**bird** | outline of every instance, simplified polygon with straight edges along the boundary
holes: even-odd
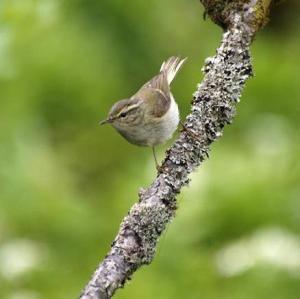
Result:
[[[159,166],[156,155],[155,147],[160,144],[164,143],[172,137],[178,126],[180,119],[178,106],[170,90],[170,86],[176,75],[183,65],[187,58],[181,58],[177,56],[172,56],[162,63],[159,73],[141,87],[134,95],[129,98],[118,101],[112,106],[106,118],[100,122],[101,125],[110,124],[129,142],[135,145],[151,147],[157,170]]]

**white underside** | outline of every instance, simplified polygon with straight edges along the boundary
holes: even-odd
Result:
[[[171,138],[172,138],[173,134],[176,130],[179,122],[179,113],[178,106],[173,97],[172,96],[170,108],[167,113],[161,118],[157,124],[149,129],[149,136],[151,136],[148,141],[148,146],[154,146],[165,142]]]

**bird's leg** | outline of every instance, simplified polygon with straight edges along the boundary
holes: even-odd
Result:
[[[199,141],[200,141],[199,135],[193,132],[188,128],[186,127],[184,123],[180,120],[180,125],[182,126],[183,130],[187,132],[187,134],[188,134],[193,138]]]
[[[155,148],[156,147],[152,146],[152,151],[156,166],[157,171],[161,170],[160,169],[160,167],[158,163],[156,155]]]

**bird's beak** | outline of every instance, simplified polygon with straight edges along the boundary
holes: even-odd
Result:
[[[99,125],[102,125],[112,123],[113,120],[108,118],[108,119],[103,120],[99,122]]]

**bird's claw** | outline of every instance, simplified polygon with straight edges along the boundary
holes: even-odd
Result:
[[[200,137],[199,135],[195,133],[191,130],[185,126],[185,125],[181,120],[180,123],[184,131],[194,139],[198,141],[200,141]]]

